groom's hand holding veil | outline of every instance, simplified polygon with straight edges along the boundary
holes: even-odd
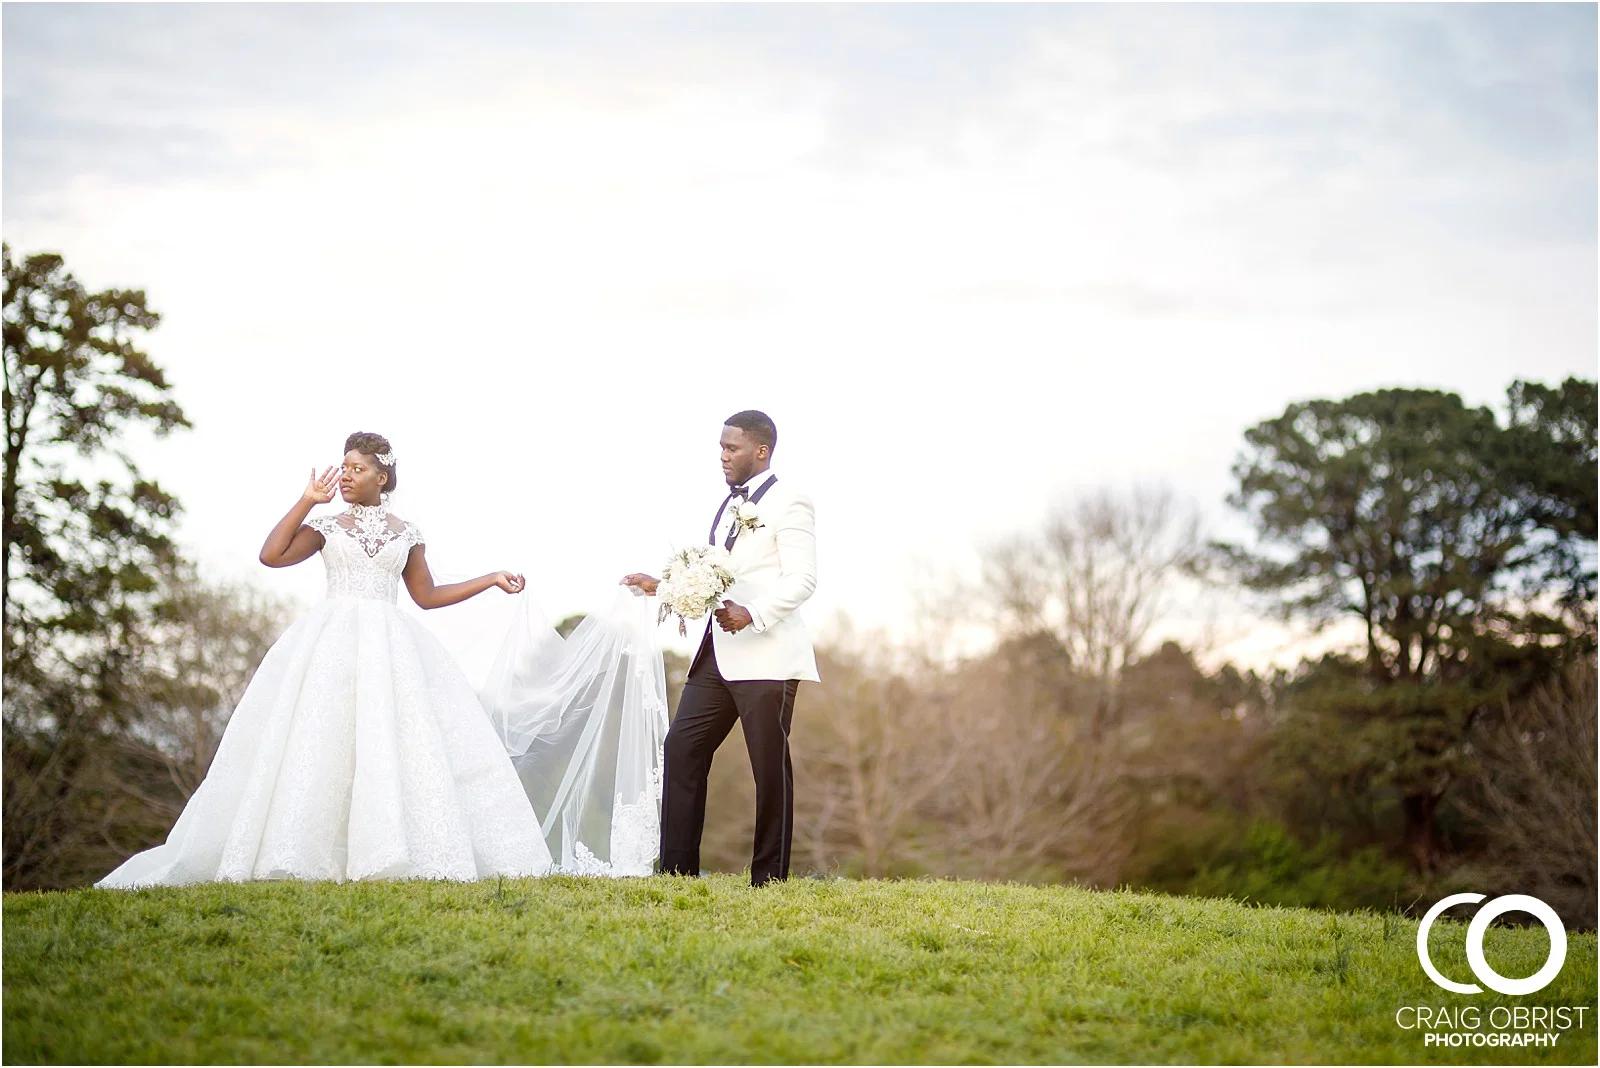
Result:
[[[633,573],[625,576],[619,584],[629,587],[646,596],[654,596],[659,584],[659,579],[642,573]]]

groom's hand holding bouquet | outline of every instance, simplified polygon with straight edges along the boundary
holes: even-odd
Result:
[[[642,574],[629,574],[621,582],[647,595],[659,596],[661,603],[658,622],[663,622],[670,616],[678,616],[680,636],[687,636],[687,621],[700,619],[715,608],[715,618],[724,631],[734,633],[751,624],[751,616],[746,609],[729,601],[722,601],[721,607],[716,607],[719,599],[735,582],[728,552],[720,547],[705,544],[677,551],[667,560],[660,579]]]

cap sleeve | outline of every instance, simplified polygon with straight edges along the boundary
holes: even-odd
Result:
[[[305,525],[322,534],[325,539],[332,535],[338,528],[338,515],[325,515],[308,520]]]
[[[425,538],[420,528],[414,523],[407,521],[403,537],[409,546],[407,548],[425,544]]]

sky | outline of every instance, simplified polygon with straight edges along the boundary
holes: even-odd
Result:
[[[3,234],[15,254],[57,250],[86,285],[143,288],[164,321],[146,340],[195,428],[133,445],[142,467],[185,503],[180,538],[210,573],[309,603],[321,594],[320,566],[269,573],[255,559],[265,534],[355,429],[386,433],[401,459],[395,510],[423,527],[435,570],[453,578],[502,567],[527,573],[530,595],[551,619],[599,605],[623,572],[655,570],[673,547],[702,539],[722,493],[716,441],[727,414],[759,407],[779,426],[773,470],[809,491],[817,507],[820,584],[804,615],[823,638],[865,628],[902,640],[918,631],[918,583],[971,572],[982,545],[1036,527],[1055,504],[1095,488],[1166,484],[1224,534],[1240,530],[1224,503],[1244,430],[1298,400],[1396,386],[1452,389],[1473,404],[1499,404],[1511,380],[1596,375],[1596,8],[1592,5],[7,5],[0,12],[3,41]],[[1176,605],[1162,631],[1244,664],[1284,662],[1307,637],[1216,598]],[[484,667],[512,606],[497,592],[425,618],[471,670]]]

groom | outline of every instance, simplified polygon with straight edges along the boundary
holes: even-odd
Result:
[[[665,740],[660,866],[664,874],[698,875],[708,776],[712,755],[738,721],[742,726],[756,787],[756,813],[751,878],[753,887],[788,876],[793,825],[793,776],[787,739],[799,680],[819,681],[809,633],[796,610],[816,587],[814,515],[811,499],[777,478],[769,469],[777,431],[771,419],[759,411],[742,411],[728,418],[721,432],[721,462],[728,490],[711,523],[710,542],[728,548],[736,581],[714,613],[691,666],[677,711]],[[659,579],[632,573],[621,581],[654,596]]]

